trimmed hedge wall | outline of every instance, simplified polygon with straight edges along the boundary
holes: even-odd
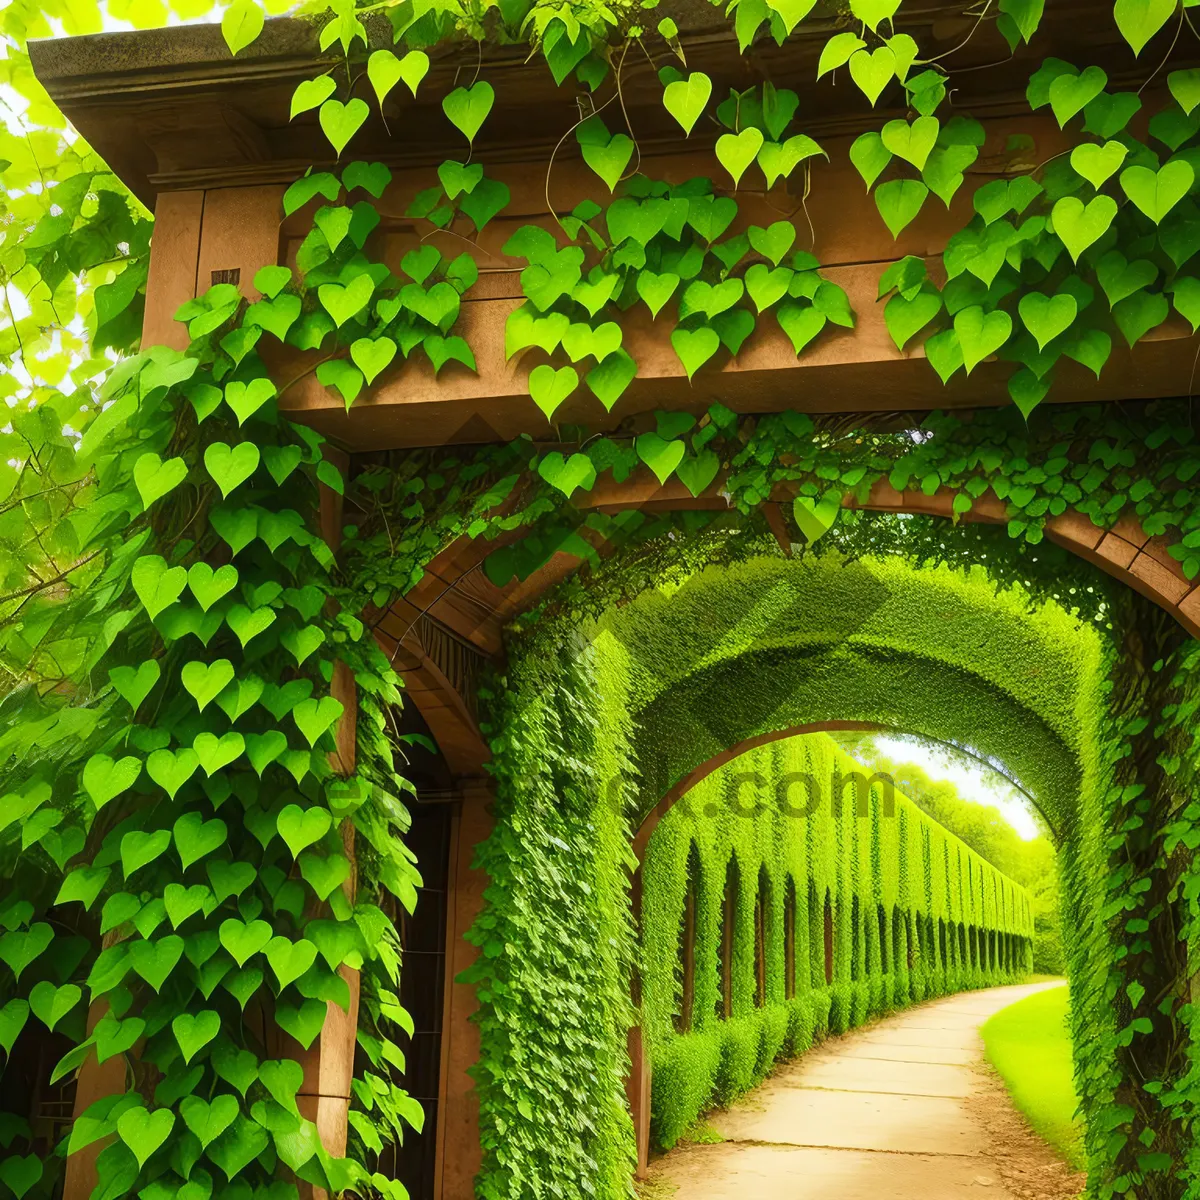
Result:
[[[666,1145],[713,1099],[731,1098],[766,1073],[778,1053],[800,1050],[826,1029],[841,1030],[886,1007],[987,980],[962,951],[933,966],[929,952],[940,944],[939,918],[1029,936],[1027,915],[979,898],[973,857],[904,804],[873,841],[870,821],[833,821],[826,840],[817,839],[819,822],[761,822],[762,842],[742,848],[743,898],[736,907],[730,1021],[716,1021],[711,895],[701,902],[693,1032],[673,1031],[677,981],[654,973],[677,962],[681,899],[679,846],[665,882],[646,881],[645,947],[635,942],[629,894],[631,836],[671,786],[711,758],[754,737],[833,720],[862,721],[964,743],[1004,763],[1040,803],[1063,851],[1065,927],[1071,932],[1072,1022],[1089,1032],[1080,1045],[1078,1076],[1086,1112],[1101,1110],[1113,1097],[1114,1010],[1104,988],[1114,950],[1104,919],[1106,791],[1113,766],[1101,750],[1110,650],[1096,630],[1015,588],[1000,592],[982,569],[915,568],[898,559],[849,561],[834,550],[790,561],[767,553],[707,567],[695,560],[622,597],[619,560],[604,565],[613,592],[598,618],[568,611],[511,634],[507,670],[483,699],[496,783],[495,830],[476,857],[492,881],[471,939],[483,952],[464,978],[478,989],[481,1060],[476,1068],[485,1159],[476,1187],[481,1200],[535,1200],[564,1195],[614,1200],[627,1196],[635,1150],[624,1090],[634,974],[642,974],[643,1021],[655,1067],[656,1138]],[[806,828],[800,860],[840,903],[832,985],[783,992],[778,933],[771,933],[765,1004],[756,1004],[753,938],[746,938],[760,866],[793,861],[789,841]],[[881,941],[862,912],[873,904],[901,917],[901,949],[883,970]],[[1111,1157],[1100,1126],[1089,1128],[1089,1150],[1098,1169]],[[760,749],[764,762],[792,753],[788,738]],[[805,920],[796,927],[797,955],[812,942]],[[688,811],[676,805],[662,841]],[[860,938],[847,917],[858,897]],[[781,920],[781,892],[775,886],[770,910]],[[808,909],[805,873],[797,902]]]
[[[643,866],[642,946],[643,1024],[653,1063],[653,1142],[668,1149],[707,1106],[730,1101],[761,1081],[778,1059],[802,1052],[828,1031],[841,1032],[875,1014],[950,992],[1013,981],[1031,968],[1032,915],[1028,894],[920,811],[909,799],[876,781],[862,797],[849,777],[862,769],[823,734],[783,740],[749,752],[702,780],[665,815],[650,840]],[[825,913],[828,904],[832,937],[828,962]],[[725,982],[729,982],[731,1014],[725,1017]],[[732,909],[732,937],[723,930]],[[685,940],[694,946],[690,966]]]

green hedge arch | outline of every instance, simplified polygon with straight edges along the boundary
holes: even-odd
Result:
[[[799,735],[749,750],[698,783],[657,824],[642,862],[641,944],[642,1028],[652,1054],[652,1140],[668,1149],[708,1105],[728,1102],[760,1081],[780,1057],[801,1053],[828,1032],[839,1033],[874,1014],[963,989],[1012,981],[1030,969],[1032,916],[1027,893],[918,810],[909,799],[878,782],[838,798],[838,783],[858,767],[826,734]],[[800,775],[814,780],[793,796],[779,793]]]
[[[589,620],[568,609],[512,635],[508,670],[491,697],[489,725],[497,783],[496,830],[477,858],[492,880],[486,909],[471,937],[484,951],[470,974],[481,1000],[482,1061],[477,1069],[485,1153],[479,1195],[514,1198],[533,1174],[546,1186],[624,1196],[634,1149],[624,1094],[627,1028],[641,1018],[653,1055],[664,1046],[665,987],[652,985],[654,949],[637,943],[630,907],[631,839],[674,785],[705,762],[756,736],[822,722],[857,719],[965,743],[1004,762],[1043,808],[1064,849],[1072,923],[1098,930],[1104,893],[1105,698],[1111,651],[1101,633],[1049,602],[1037,606],[1021,588],[1001,589],[982,569],[918,568],[901,557],[853,560],[833,551],[784,560],[750,543],[746,555],[700,556],[616,601]],[[1099,987],[1113,952],[1104,936],[1079,939],[1072,964],[1075,1011],[1090,1033],[1079,1065],[1085,1101],[1097,1109],[1110,1101],[1114,1016]],[[815,1000],[808,1016],[773,1017],[768,1037],[758,1016],[742,1031],[741,1072],[728,1073],[720,1087],[747,1084],[770,1064],[764,1046],[800,1045],[830,1017]],[[683,1071],[670,1117],[660,1102],[656,1135],[665,1143],[712,1094],[712,1038]],[[827,999],[839,1025],[849,1025],[887,1001],[871,984]],[[891,1003],[972,980],[944,973],[891,993]],[[874,852],[853,839],[846,860],[858,871]],[[629,988],[636,970],[644,979],[641,1017],[631,1007]],[[941,915],[931,880],[915,914]],[[596,571],[598,588],[622,570],[619,554]],[[754,751],[772,760],[786,754],[783,742]],[[705,786],[721,787],[729,768],[711,775]],[[1093,1148],[1098,1164],[1106,1160],[1100,1133]],[[643,931],[659,918],[643,908]],[[855,957],[843,948],[843,971]]]

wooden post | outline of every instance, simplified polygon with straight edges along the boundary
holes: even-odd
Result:
[[[494,824],[489,808],[492,795],[488,779],[462,782],[463,799],[452,830],[446,935],[446,978],[440,1077],[439,1118],[435,1171],[435,1200],[473,1200],[474,1180],[482,1164],[478,1100],[473,1079],[466,1073],[480,1058],[480,1034],[470,1018],[479,1009],[473,986],[457,982],[457,976],[475,962],[478,952],[464,937],[483,909],[487,874],[472,867],[476,847],[490,835]]]
[[[102,1064],[98,1062],[94,1049],[81,1066],[77,1080],[73,1117],[77,1119],[92,1104],[105,1097],[123,1093],[126,1089],[126,1065],[124,1055],[114,1055]],[[63,1195],[64,1200],[86,1200],[98,1183],[96,1159],[106,1143],[99,1140],[69,1156],[66,1162]],[[89,1037],[99,1020],[108,1012],[108,1001],[102,997],[92,1003],[88,1013],[87,1030]],[[109,933],[102,944],[106,948],[117,940]]]
[[[628,1049],[630,1060],[630,1074],[627,1081],[627,1097],[634,1126],[637,1148],[637,1164],[635,1177],[640,1180],[647,1178],[649,1157],[652,1070],[650,1060],[646,1052],[642,1028],[635,1025],[628,1031]]]
[[[329,1000],[324,1027],[308,1053],[290,1038],[280,1038],[288,1048],[284,1052],[300,1061],[304,1069],[303,1081],[296,1097],[300,1115],[315,1123],[324,1148],[332,1155],[344,1156],[348,1137],[348,1118],[358,1022],[360,990],[359,972],[343,964],[338,971],[348,984],[350,999],[348,1010]],[[344,707],[335,732],[336,749],[330,756],[330,764],[338,775],[352,775],[356,765],[357,696],[353,673],[345,663],[337,662],[331,683],[331,693]],[[323,538],[334,552],[339,548],[343,505],[342,496],[325,485],[320,486],[320,530]],[[352,873],[342,887],[347,898],[353,905],[357,880],[354,826],[348,817],[341,824],[342,840]],[[325,1190],[300,1183],[301,1200],[326,1200]],[[348,466],[347,456],[332,450],[326,454],[344,474]]]

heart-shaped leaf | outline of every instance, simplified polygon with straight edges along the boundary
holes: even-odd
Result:
[[[238,418],[239,426],[276,395],[276,388],[270,379],[260,377],[247,382],[231,381],[226,387],[224,395],[226,402]]]
[[[1170,72],[1167,79],[1170,92],[1185,114],[1189,116],[1200,102],[1200,68],[1193,68]]]
[[[261,7],[250,0],[235,0],[222,14],[221,25],[222,35],[232,55],[236,55],[257,39],[264,26],[264,13]]]
[[[352,359],[362,372],[367,383],[371,385],[378,376],[394,360],[398,347],[394,340],[385,335],[374,339],[368,338],[357,339],[351,346],[350,353]]]
[[[810,304],[783,303],[776,311],[776,319],[791,341],[797,356],[821,331],[827,322],[827,316]]]
[[[98,809],[131,787],[141,774],[142,762],[137,757],[127,756],[116,761],[107,755],[97,754],[92,756],[84,766],[81,776],[82,785]]]
[[[258,1066],[258,1059],[252,1051],[238,1049],[227,1039],[221,1039],[211,1053],[211,1062],[214,1070],[219,1077],[227,1082],[244,1096],[249,1088],[257,1078]]]
[[[12,1154],[0,1161],[0,1179],[13,1194],[15,1200],[21,1200],[34,1186],[40,1182],[43,1174],[43,1163],[36,1153],[25,1156]]]
[[[147,774],[166,791],[172,799],[199,767],[199,758],[191,748],[182,748],[176,751],[165,749],[156,750],[147,758],[146,765]]]
[[[762,144],[756,156],[765,177],[768,190],[781,178],[788,178],[799,163],[809,158],[819,155],[828,156],[818,143],[807,135],[799,134],[791,137],[783,144],[767,141]]]
[[[157,659],[148,659],[137,667],[127,666],[117,667],[110,670],[109,676],[114,688],[130,706],[134,714],[161,678],[161,668]]]
[[[237,569],[231,564],[225,564],[214,571],[207,563],[199,562],[192,565],[188,572],[188,585],[203,610],[207,612],[212,606],[235,587],[239,577]]]
[[[225,1174],[229,1180],[236,1179],[253,1160],[257,1158],[270,1143],[270,1137],[267,1130],[243,1115],[239,1115],[232,1124],[207,1150],[207,1155]]]
[[[229,835],[225,822],[218,818],[206,821],[199,812],[189,812],[180,816],[174,824],[173,833],[176,846],[184,870],[194,863],[225,844]],[[241,741],[241,735],[233,735]]]
[[[554,411],[578,388],[579,378],[577,371],[572,367],[564,367],[556,371],[550,364],[541,364],[530,371],[529,384],[531,397],[548,419],[552,418]]]
[[[327,900],[331,893],[351,876],[350,862],[342,854],[325,857],[306,852],[301,854],[299,861],[303,878],[310,884],[320,900]]]
[[[875,200],[878,209],[894,238],[898,238],[900,233],[918,215],[929,193],[927,186],[920,181],[909,179],[895,179],[880,185],[875,192]]]
[[[131,571],[131,583],[141,603],[152,620],[179,598],[187,581],[187,571],[182,567],[168,568],[164,558],[156,555],[141,556],[136,560]]]
[[[459,86],[447,95],[442,102],[443,111],[452,124],[472,143],[493,106],[495,98],[494,90],[488,82],[479,80],[469,88]]]
[[[706,448],[694,457],[685,457],[676,468],[676,474],[693,496],[698,498],[715,479],[720,467],[720,460],[712,450]]]
[[[1158,276],[1158,267],[1152,262],[1143,258],[1129,263],[1119,251],[1113,250],[1103,256],[1097,266],[1097,277],[1112,307],[1128,296],[1154,283]]]
[[[932,284],[926,284],[910,299],[901,294],[896,294],[888,302],[884,310],[884,318],[890,334],[898,349],[902,351],[909,340],[940,313],[943,305],[942,296]]]
[[[371,299],[375,289],[375,282],[371,275],[365,273],[355,276],[348,285],[328,284],[321,284],[317,290],[320,303],[339,328],[358,315]]]
[[[1054,231],[1066,247],[1073,260],[1077,262],[1081,254],[1107,232],[1117,212],[1117,204],[1110,196],[1101,195],[1092,199],[1086,206],[1076,197],[1063,197],[1056,202],[1052,211],[1052,222]]]
[[[1108,141],[1104,145],[1084,144],[1075,147],[1071,153],[1070,160],[1073,169],[1098,189],[1119,169],[1128,152],[1125,145],[1117,141]]]
[[[758,226],[751,226],[748,232],[748,240],[754,250],[768,259],[773,265],[778,266],[794,244],[796,233],[794,225],[789,221],[779,221],[764,229]]]
[[[680,125],[686,134],[690,133],[707,105],[712,93],[712,80],[702,72],[692,72],[688,78],[669,83],[665,89],[663,99],[664,106]]]
[[[289,119],[318,107],[335,93],[337,85],[332,75],[323,75],[312,79],[302,81],[294,90],[291,101]]]
[[[344,708],[340,701],[329,695],[318,700],[310,698],[297,703],[292,710],[292,719],[311,747],[315,746],[320,737],[335,724],[343,714]]]
[[[218,902],[209,888],[202,884],[198,884],[186,887],[178,883],[171,883],[164,890],[163,901],[167,916],[175,930],[190,917],[203,910],[209,905]]]
[[[247,605],[235,604],[228,611],[225,616],[226,622],[244,648],[254,638],[262,633],[276,621],[275,609],[265,606],[251,610]]]
[[[225,498],[252,475],[260,462],[260,451],[254,442],[243,442],[234,447],[222,442],[214,442],[205,449],[204,462],[209,474]]]
[[[560,452],[552,452],[543,456],[538,463],[538,475],[568,498],[578,489],[590,490],[596,479],[595,466],[587,455],[577,453],[566,459]]]
[[[772,269],[760,263],[748,268],[745,277],[746,289],[758,312],[762,312],[786,296],[794,273],[788,268],[779,267]]]
[[[879,24],[884,21],[891,21],[899,7],[900,0],[851,0],[850,9],[853,16],[866,25],[873,31],[877,32]]]
[[[1070,327],[1078,313],[1078,304],[1074,296],[1064,293],[1049,297],[1040,292],[1033,291],[1023,296],[1019,302],[1018,309],[1022,321],[1037,342],[1039,350],[1044,349],[1047,344]]]
[[[1158,32],[1177,9],[1176,0],[1115,0],[1114,17],[1120,33],[1137,56],[1149,40]]]
[[[303,1083],[303,1067],[293,1060],[286,1059],[281,1061],[268,1060],[259,1065],[259,1080],[278,1104],[294,1114],[299,1115],[295,1097]]]
[[[611,136],[600,117],[594,117],[580,124],[575,133],[585,162],[604,182],[611,193],[620,181],[632,157],[634,146],[633,140],[622,132]]]
[[[282,1029],[293,1037],[306,1049],[310,1047],[323,1028],[327,1012],[327,1004],[324,1000],[306,999],[298,1006],[285,1003],[277,1003],[275,1013],[277,1022]]]
[[[762,132],[751,125],[737,134],[727,133],[718,138],[716,145],[717,158],[730,174],[736,188],[744,172],[756,158],[764,142]]]
[[[889,46],[880,46],[873,50],[859,49],[850,57],[849,64],[852,80],[868,98],[873,108],[888,83],[895,77],[897,65],[895,52]]]
[[[170,843],[170,831],[160,830],[150,833],[132,830],[121,837],[120,852],[124,876],[126,880],[137,870],[161,856]]]
[[[222,658],[209,664],[201,661],[193,661],[184,665],[180,673],[180,681],[187,692],[192,695],[201,711],[225,689],[234,680],[234,669],[230,660]]]
[[[174,457],[164,462],[157,453],[147,452],[140,456],[134,466],[133,473],[134,481],[145,509],[149,509],[153,503],[173,490],[187,477],[187,465],[181,457]]]
[[[373,52],[368,59],[367,70],[368,78],[381,106],[386,97],[397,83],[403,80],[414,97],[419,85],[427,73],[430,65],[428,55],[422,51],[410,51],[401,60],[391,50],[381,49]]]
[[[720,345],[719,334],[710,327],[705,326],[694,329],[687,329],[678,325],[671,334],[671,343],[690,380],[695,374],[716,352]]]
[[[366,101],[358,97],[354,97],[346,104],[332,98],[325,101],[321,106],[319,114],[319,123],[323,132],[339,157],[342,151],[354,135],[366,121],[370,111]]]
[[[654,431],[640,435],[635,440],[635,449],[639,458],[651,469],[660,484],[665,484],[684,458],[686,447],[682,440],[666,440]]]
[[[128,947],[129,966],[157,992],[182,958],[184,947],[183,939],[174,934],[154,941],[135,941]]]
[[[1049,89],[1049,98],[1052,110],[1061,127],[1102,93],[1108,81],[1106,73],[1098,66],[1090,66],[1078,75],[1066,73],[1060,75],[1051,82]]]
[[[210,1103],[197,1096],[188,1096],[179,1103],[179,1112],[186,1126],[197,1137],[203,1150],[227,1129],[239,1115],[240,1109],[237,1098],[227,1093],[215,1097]]]
[[[674,293],[680,282],[680,276],[667,272],[658,274],[648,269],[642,269],[636,276],[636,289],[651,311],[652,316],[656,317],[666,303]]]
[[[173,1019],[171,1026],[185,1063],[190,1063],[197,1053],[217,1036],[221,1028],[221,1020],[219,1014],[212,1010],[203,1010],[195,1014],[182,1013]]]
[[[276,975],[281,988],[293,982],[306,972],[315,962],[317,951],[315,946],[307,940],[293,942],[286,937],[278,936],[272,939],[264,950],[269,964]]]
[[[589,371],[585,378],[586,384],[608,412],[637,375],[637,365],[630,355],[623,349],[619,349],[606,356]]]
[[[866,46],[866,42],[855,33],[847,31],[833,36],[824,46],[819,59],[817,76],[818,80],[830,71],[846,64],[854,53]]]
[[[43,980],[32,987],[29,996],[29,1008],[52,1032],[59,1022],[77,1006],[82,997],[82,989],[73,983],[57,987],[50,981]]]
[[[332,826],[332,817],[326,809],[313,807],[306,810],[295,804],[289,804],[280,811],[276,821],[276,826],[280,835],[292,853],[293,858],[297,858],[302,850],[322,839]]]
[[[325,642],[325,632],[318,627],[309,625],[297,630],[290,630],[280,636],[280,642],[294,657],[298,666],[302,665],[311,654]]]
[[[962,353],[964,366],[968,374],[985,358],[999,350],[1012,334],[1012,320],[1008,313],[1001,310],[985,313],[981,306],[975,305],[963,309],[954,316],[954,328]]]
[[[930,154],[934,147],[940,130],[940,122],[933,116],[921,116],[911,123],[901,120],[890,121],[885,124],[880,135],[882,144],[890,153],[912,164],[919,170],[923,170]]]
[[[1162,294],[1139,291],[1116,304],[1112,310],[1113,317],[1130,347],[1165,320],[1169,314],[1169,307],[1166,297]]]
[[[244,966],[249,959],[264,949],[273,935],[271,927],[266,921],[260,920],[245,922],[236,918],[229,918],[222,922],[218,932],[220,943],[240,967]]]
[[[116,1124],[117,1132],[121,1140],[129,1149],[137,1160],[139,1167],[144,1167],[149,1158],[165,1143],[175,1125],[175,1114],[169,1109],[159,1109],[151,1114],[143,1105],[123,1111]]]
[[[1195,174],[1191,165],[1182,158],[1169,161],[1156,172],[1145,166],[1131,166],[1122,171],[1120,178],[1122,188],[1131,201],[1156,224],[1160,224],[1175,205],[1185,197],[1195,182]]]
[[[819,498],[804,496],[797,496],[793,502],[793,517],[810,545],[820,539],[836,522],[842,506],[842,497],[838,492],[832,491]]]

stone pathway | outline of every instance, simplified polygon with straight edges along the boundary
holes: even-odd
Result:
[[[997,988],[941,999],[831,1040],[778,1072],[730,1109],[710,1116],[707,1123],[725,1139],[721,1143],[682,1145],[653,1164],[643,1195],[654,1200],[951,1200],[1052,1200],[1079,1195],[1083,1183],[1024,1125],[995,1074],[985,1067],[979,1027],[995,1012],[1054,983]]]

